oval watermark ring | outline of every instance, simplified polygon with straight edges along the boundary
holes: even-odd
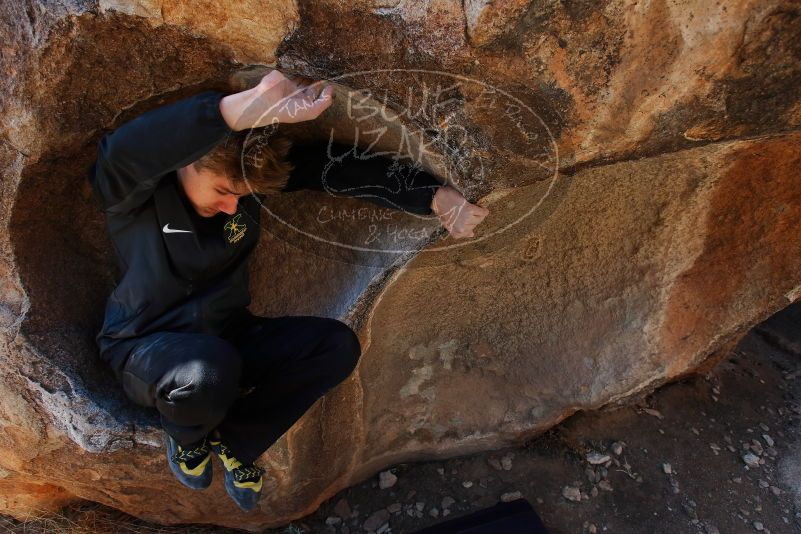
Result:
[[[530,216],[539,208],[552,192],[559,176],[559,164],[558,147],[549,127],[533,109],[515,96],[486,82],[461,75],[446,72],[421,69],[374,69],[343,74],[320,82],[335,82],[349,88],[358,94],[364,94],[363,90],[353,90],[344,80],[367,76],[383,75],[397,73],[435,75],[455,81],[459,84],[470,84],[481,88],[482,94],[499,95],[512,104],[506,106],[503,112],[506,118],[513,122],[514,128],[529,142],[540,139],[540,135],[525,131],[526,124],[522,117],[522,112],[527,112],[540,131],[546,133],[549,150],[541,152],[552,165],[547,166],[537,161],[538,165],[544,169],[546,176],[550,176],[550,182],[541,197],[525,212],[506,224],[473,238],[460,239],[446,245],[435,245],[429,239],[419,248],[409,247],[400,249],[369,247],[335,240],[312,233],[300,227],[267,206],[257,197],[261,209],[268,214],[271,218],[287,228],[310,239],[330,245],[360,252],[395,254],[406,254],[410,252],[429,252],[450,250],[467,245],[473,245],[505,232]],[[455,148],[447,145],[448,131],[454,125],[438,123],[417,124],[412,136],[425,132],[444,133],[437,138],[444,140],[439,147],[444,152],[434,153],[432,159],[443,158],[446,163],[446,170],[450,171],[450,165],[458,166],[470,157],[470,147],[465,144]],[[412,117],[408,110],[390,108],[397,119],[406,115]],[[439,219],[436,215],[420,215],[407,212],[416,217],[431,219]],[[484,168],[482,158],[477,154],[478,162],[482,173]],[[407,130],[408,124],[400,122],[400,128],[403,133]],[[261,127],[252,130],[248,134],[265,135],[262,131],[254,134],[254,130],[265,130]],[[429,236],[444,231],[439,225]],[[371,153],[369,157],[383,157],[383,153]],[[265,115],[272,112],[280,103],[265,111]],[[379,102],[383,110],[387,110],[387,102]],[[293,95],[304,91],[308,87],[302,86]],[[341,189],[336,191],[325,189],[330,193],[343,193]],[[459,110],[463,110],[466,101],[462,100]],[[333,130],[329,139],[329,148],[333,138]],[[450,157],[453,153],[458,155],[456,160]],[[382,118],[387,121],[386,113],[382,112]],[[423,157],[422,149],[418,156],[418,160]],[[241,161],[242,169],[245,174],[244,161]],[[326,177],[322,175],[322,181],[326,185]],[[475,173],[470,177],[475,181]],[[443,93],[435,91],[438,96]],[[358,141],[357,134],[353,140]],[[404,211],[399,205],[398,210]],[[453,86],[445,88],[451,90]]]

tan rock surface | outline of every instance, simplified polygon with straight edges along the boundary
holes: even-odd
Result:
[[[750,327],[801,296],[800,62],[799,8],[791,2],[674,3],[493,2],[309,2],[248,2],[224,10],[215,3],[177,2],[26,2],[0,5],[0,111],[0,251],[0,509],[19,516],[81,498],[101,502],[149,520],[167,523],[203,522],[251,529],[279,525],[310,512],[335,492],[397,461],[445,456],[508,444],[540,432],[574,412],[628,400],[682,374],[714,364]],[[219,480],[206,492],[188,492],[167,471],[156,416],[129,403],[97,358],[93,340],[114,275],[112,251],[85,178],[101,134],[143,111],[207,88],[222,88],[229,72],[247,62],[274,62],[285,70],[337,80],[342,97],[351,88],[386,96],[396,109],[419,104],[423,115],[402,114],[382,142],[391,147],[414,124],[429,136],[434,168],[492,211],[471,243],[441,238],[436,222],[395,212],[375,225],[383,238],[362,250],[372,232],[370,216],[387,216],[361,200],[332,199],[323,193],[297,193],[273,200],[269,207],[308,235],[270,218],[252,266],[253,310],[262,314],[305,313],[345,318],[358,330],[365,351],[355,375],[324,397],[260,460],[271,469],[261,511],[243,517],[227,499]],[[357,136],[345,97],[306,135],[325,137],[332,125],[342,140]],[[437,83],[452,83],[441,106],[421,99]]]

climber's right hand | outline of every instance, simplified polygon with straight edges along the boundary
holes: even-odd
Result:
[[[332,104],[334,86],[321,80],[315,81],[300,77],[290,79],[278,70],[272,70],[269,74],[265,75],[254,88],[224,97],[220,103],[220,110],[225,121],[232,130],[238,131],[265,126],[274,123],[293,123],[314,120]]]

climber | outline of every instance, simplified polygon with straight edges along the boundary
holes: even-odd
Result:
[[[296,145],[276,133],[260,144],[247,143],[248,134],[272,124],[314,120],[333,103],[333,85],[288,78],[274,69],[252,89],[230,94],[211,90],[144,113],[101,138],[89,179],[115,249],[121,277],[106,304],[104,322],[96,337],[101,359],[110,365],[126,396],[139,405],[157,409],[164,432],[168,466],[181,483],[193,489],[207,488],[211,481],[211,452],[223,462],[225,490],[243,511],[255,508],[262,491],[264,470],[253,463],[304,414],[315,401],[350,375],[362,353],[355,331],[338,319],[309,316],[258,317],[249,311],[248,258],[259,240],[260,202],[267,193],[323,188],[320,176],[327,157],[319,147]],[[414,175],[415,187],[399,191],[381,187],[384,194],[367,199],[377,204],[425,215],[434,213],[454,238],[470,237],[489,210],[470,203],[455,188],[443,185],[427,172]],[[336,165],[326,174],[326,184],[348,191],[351,186],[385,180],[391,159],[375,157]]]

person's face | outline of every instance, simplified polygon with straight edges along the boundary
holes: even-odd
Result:
[[[197,170],[192,164],[178,169],[177,173],[179,181],[187,197],[198,214],[204,217],[211,217],[221,212],[231,215],[236,214],[238,198],[251,192],[246,183],[240,183],[235,186],[226,176],[217,174],[207,169]]]

